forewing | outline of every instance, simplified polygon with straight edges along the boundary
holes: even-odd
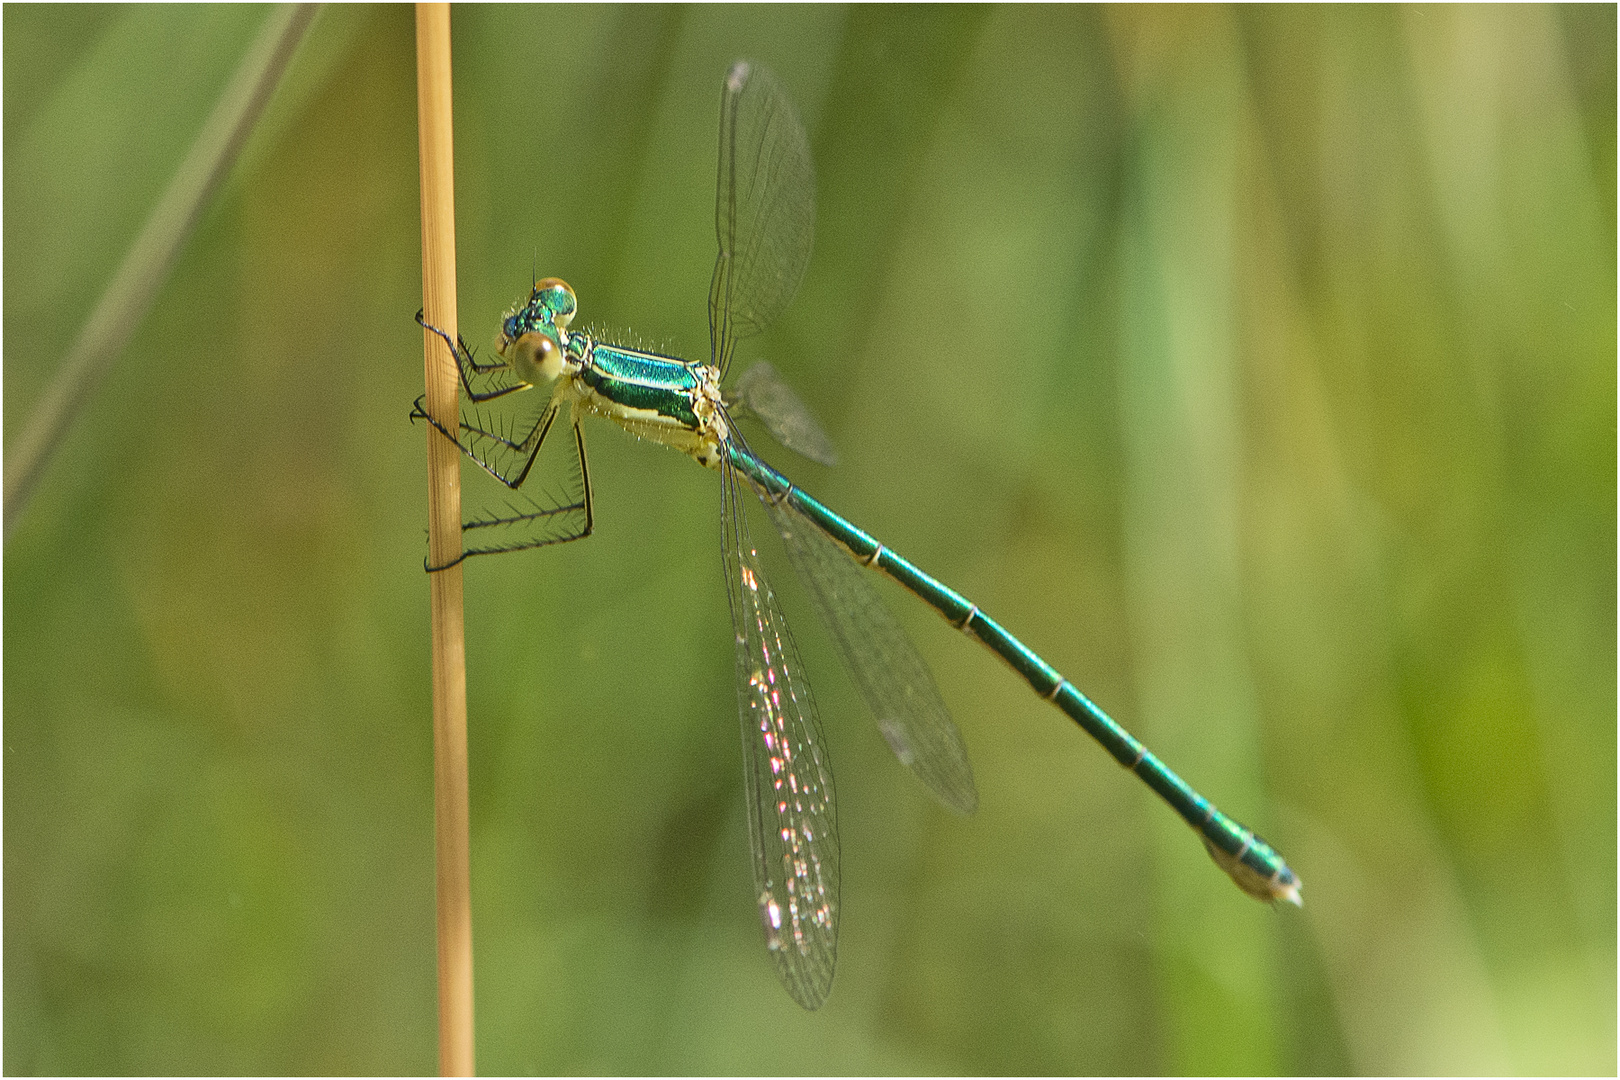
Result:
[[[871,582],[847,551],[786,502],[766,504],[792,561],[884,737],[895,754],[943,804],[966,815],[977,808],[978,794],[961,735],[941,698],[930,671],[907,634],[881,600]]]
[[[839,888],[839,845],[836,829],[833,783],[819,720],[792,636],[760,568],[745,517],[749,490],[728,464],[722,468],[722,554],[735,633],[738,707],[741,722],[756,901],[767,945],[783,986],[802,1007],[815,1010],[826,999],[835,969]]]
[[[728,72],[722,94],[716,206],[717,257],[710,293],[711,362],[725,374],[734,342],[764,329],[788,306],[797,290],[810,257],[814,227],[814,175],[808,140],[792,103],[771,74],[758,64],[739,60]]]

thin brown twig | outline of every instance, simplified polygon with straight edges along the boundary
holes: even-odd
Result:
[[[473,985],[471,934],[465,654],[461,567],[454,565],[429,575],[431,595],[434,733],[439,1065],[441,1075],[472,1076],[474,1068]],[[416,7],[424,319],[454,338],[456,331],[455,253],[449,8],[446,4],[424,3]],[[430,423],[427,430],[429,477],[429,557],[432,566],[445,566],[460,557],[459,450]],[[441,430],[458,430],[457,363],[440,338],[424,329],[427,409]]]

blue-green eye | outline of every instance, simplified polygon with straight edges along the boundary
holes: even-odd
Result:
[[[558,327],[566,327],[577,309],[576,297],[570,286],[560,278],[546,278],[535,285],[528,307],[542,313],[543,320]]]

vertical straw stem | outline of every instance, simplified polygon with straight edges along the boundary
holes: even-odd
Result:
[[[434,736],[439,1072],[447,1076],[473,1076],[474,1060],[465,658],[462,568],[458,565],[428,575],[431,593]],[[453,337],[457,333],[449,5],[419,4],[416,10],[424,307],[425,320]],[[431,565],[444,566],[461,554],[458,448],[427,424]],[[457,364],[441,339],[424,330],[427,410],[442,430],[458,430]]]

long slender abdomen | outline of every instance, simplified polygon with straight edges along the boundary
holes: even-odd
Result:
[[[971,602],[790,483],[783,475],[735,444],[729,448],[731,461],[765,491],[768,498],[786,500],[864,564],[881,570],[932,607],[956,627],[972,635],[1014,669],[1038,695],[1052,702],[1105,748],[1119,763],[1134,772],[1200,834],[1213,860],[1245,892],[1267,902],[1282,900],[1301,905],[1300,881],[1275,850],[1251,830],[1225,814],[1197,792],[1050,665]]]

